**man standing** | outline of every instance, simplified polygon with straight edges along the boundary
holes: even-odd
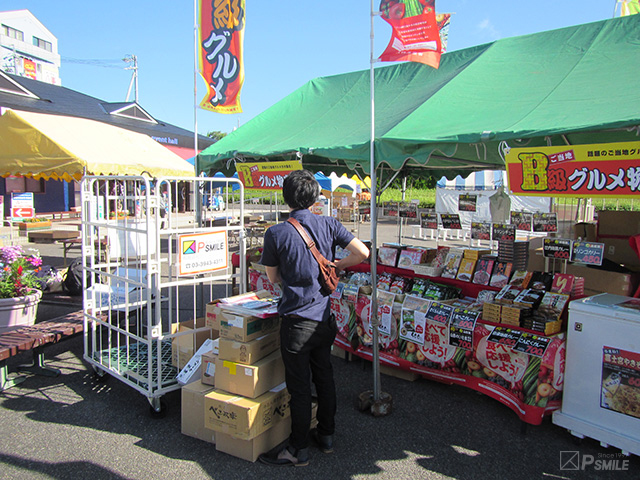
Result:
[[[283,293],[278,306],[281,322],[281,351],[284,365],[287,388],[291,396],[290,406],[291,410],[292,429],[288,444],[279,451],[258,457],[265,464],[305,466],[309,463],[308,445],[310,437],[324,453],[333,452],[333,436],[335,427],[336,395],[331,362],[331,349],[336,333],[335,319],[330,312],[330,297],[323,293],[319,280],[320,272],[318,263],[295,227],[287,222],[268,228],[265,234],[262,263],[266,268],[267,276],[272,283],[281,283]],[[333,260],[336,246],[344,248],[349,252],[348,256],[335,262],[338,272],[362,262],[368,257],[369,249],[334,218],[315,215],[309,210],[320,194],[320,186],[311,173],[305,170],[295,170],[283,182],[283,197],[290,210],[290,216],[298,221],[314,241],[317,248],[326,259]],[[317,419],[319,427],[310,432],[312,398],[311,381],[315,384],[318,401]]]

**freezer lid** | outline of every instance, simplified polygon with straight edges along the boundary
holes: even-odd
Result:
[[[606,293],[597,295],[570,302],[569,307],[569,312],[578,312],[606,314],[607,317],[626,319],[640,323],[640,299]]]

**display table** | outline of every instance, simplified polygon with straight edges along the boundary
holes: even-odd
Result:
[[[524,423],[539,425],[544,417],[560,407],[563,386],[566,342],[564,333],[546,337],[529,330],[480,320],[474,324],[470,349],[450,345],[449,325],[426,319],[420,342],[406,341],[399,333],[403,327],[403,303],[393,303],[390,334],[379,333],[379,358],[382,365],[415,373],[429,379],[448,384],[455,384],[470,388],[496,399],[513,410]],[[372,331],[369,323],[371,299],[369,295],[359,292],[355,295],[345,295],[331,299],[331,307],[339,330],[334,344],[347,353],[372,361]],[[461,288],[463,295],[475,298],[480,291],[498,289],[456,280],[418,275],[411,270],[378,265],[378,273],[391,273],[409,278],[418,277]],[[251,289],[268,288],[269,284],[264,273],[253,270],[249,272]],[[361,264],[351,269],[355,271],[369,271],[369,265]],[[526,342],[532,342],[535,346],[526,346]],[[516,347],[514,338],[521,343]]]

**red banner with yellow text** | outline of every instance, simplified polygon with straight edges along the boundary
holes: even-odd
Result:
[[[620,143],[520,148],[511,148],[506,157],[506,166],[510,191],[517,195],[567,197],[637,197],[640,192],[640,142],[625,142]]]
[[[392,26],[392,36],[386,49],[379,58],[380,61],[410,61],[423,63],[438,69],[442,50],[440,34],[435,11],[435,0],[382,0],[380,4],[381,17]]]
[[[271,162],[239,163],[236,164],[236,169],[240,180],[246,189],[255,190],[281,190],[284,179],[292,170],[302,170],[302,165],[300,161],[287,161],[285,162]]]
[[[244,81],[243,44],[245,20],[245,0],[201,0],[200,7],[200,37],[199,54],[200,72],[207,85],[207,93],[200,103],[201,108],[219,113],[238,113],[242,112],[240,104],[240,92]]]

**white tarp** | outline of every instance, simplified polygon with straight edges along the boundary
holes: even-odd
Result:
[[[497,193],[501,185],[508,192],[505,171],[483,171],[473,173],[466,178],[458,176],[453,180],[448,180],[444,177],[437,183],[436,192],[436,213],[459,213],[463,228],[470,228],[472,222],[491,222],[500,223],[502,219],[492,219],[490,205],[490,197]],[[546,213],[550,211],[550,197],[521,197],[509,193],[509,197],[511,201],[510,211],[522,211],[534,213],[539,212]],[[476,212],[462,212],[458,210],[460,194],[472,194],[477,196]]]

